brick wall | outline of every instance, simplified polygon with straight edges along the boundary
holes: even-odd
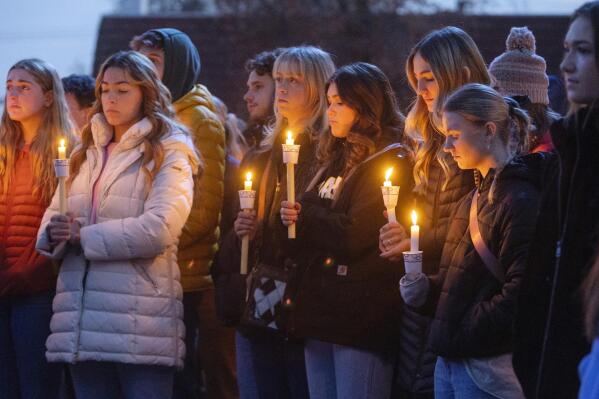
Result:
[[[376,64],[387,74],[397,92],[402,109],[407,108],[413,97],[405,79],[404,63],[411,46],[429,31],[447,25],[453,25],[463,28],[474,38],[487,62],[505,50],[505,40],[511,26],[528,26],[535,34],[537,41],[537,52],[547,60],[548,73],[557,73],[563,52],[562,43],[568,24],[568,17],[528,16],[458,16],[451,14],[438,14],[430,16],[358,16],[354,15],[315,17],[246,19],[229,17],[213,18],[193,16],[138,17],[122,16],[108,16],[103,19],[98,37],[94,67],[95,72],[106,57],[119,50],[126,49],[130,38],[151,28],[164,27],[175,27],[187,33],[199,49],[202,61],[201,80],[213,93],[225,101],[231,111],[246,117],[243,99],[247,75],[243,67],[246,59],[261,51],[277,47],[304,44],[315,44],[332,53],[337,66],[354,61],[364,61]]]

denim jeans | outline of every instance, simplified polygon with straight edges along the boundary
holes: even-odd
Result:
[[[484,391],[479,388],[469,374],[464,363],[460,360],[454,361],[443,358],[439,356],[435,365],[434,383],[435,399],[497,399],[497,397]]]
[[[304,344],[277,337],[264,337],[248,339],[256,379],[256,383],[260,399],[305,399],[309,398],[306,376],[304,357]]]
[[[77,363],[70,366],[76,397],[87,399],[171,399],[173,391],[173,379],[175,368],[162,366],[125,364],[108,362],[94,362],[90,361]]]
[[[256,382],[256,377],[253,359],[251,353],[251,344],[250,340],[240,333],[236,331],[236,353],[237,375],[237,379],[239,390],[239,399],[258,399],[259,397]]]
[[[62,365],[47,363],[45,356],[45,343],[50,331],[49,325],[52,314],[52,301],[54,296],[54,292],[27,296],[0,298],[0,399],[15,399],[44,398],[53,399],[57,398],[61,375]]]
[[[386,399],[390,397],[393,373],[393,363],[391,358],[386,358],[383,354],[330,343],[313,340],[307,340],[305,346],[305,359],[309,390],[311,399]]]

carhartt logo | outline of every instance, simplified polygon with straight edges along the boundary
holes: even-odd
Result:
[[[335,192],[339,186],[342,180],[341,176],[336,178],[334,177],[329,177],[326,181],[321,184],[319,190],[319,194],[320,198],[333,199]]]
[[[347,276],[348,271],[348,267],[345,265],[338,265],[337,270],[337,275],[342,276]]]

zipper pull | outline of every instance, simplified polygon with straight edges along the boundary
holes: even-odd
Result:
[[[556,244],[556,249],[555,256],[558,260],[561,256],[562,239],[558,240]]]

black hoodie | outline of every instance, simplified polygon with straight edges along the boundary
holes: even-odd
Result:
[[[164,61],[164,73],[162,81],[167,87],[171,94],[173,103],[190,91],[199,80],[201,65],[199,52],[187,34],[173,28],[163,28],[150,31],[160,35],[163,40],[163,49],[165,54]]]

